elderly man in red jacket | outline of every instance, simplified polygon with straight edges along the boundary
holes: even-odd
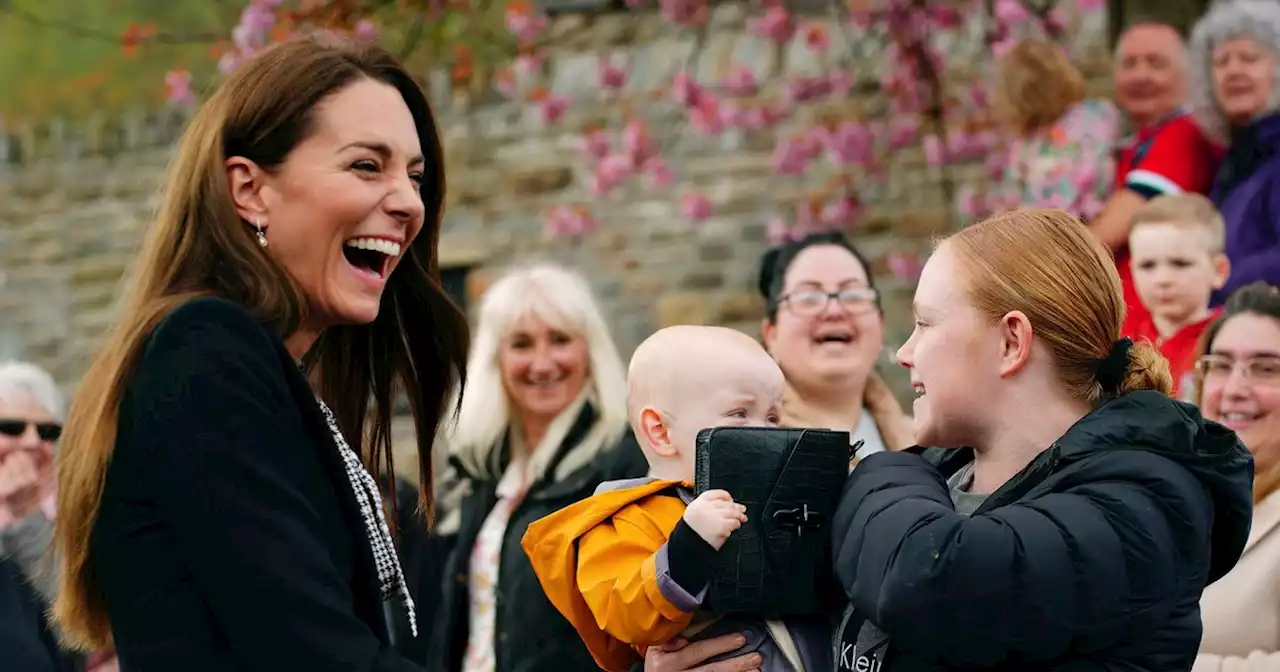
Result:
[[[1134,134],[1120,145],[1116,157],[1116,187],[1101,213],[1090,224],[1091,228],[1114,253],[1124,289],[1127,316],[1124,334],[1130,335],[1132,325],[1142,322],[1146,313],[1133,286],[1127,243],[1132,216],[1146,201],[1159,195],[1189,192],[1205,194],[1209,191],[1221,153],[1201,132],[1181,107],[1187,91],[1189,73],[1186,47],[1178,32],[1167,24],[1144,22],[1130,27],[1121,35],[1114,59],[1115,104],[1128,118]]]

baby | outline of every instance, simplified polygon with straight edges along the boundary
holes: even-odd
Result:
[[[722,327],[678,326],[660,330],[641,344],[633,355],[628,376],[628,410],[633,430],[650,466],[649,477],[600,484],[595,495],[531,524],[521,542],[549,599],[574,626],[603,670],[627,671],[648,646],[659,645],[675,637],[698,638],[733,632],[746,633],[748,645],[730,656],[755,651],[763,657],[763,672],[809,672],[831,668],[830,631],[824,619],[777,622],[731,620],[700,612],[717,554],[730,535],[746,521],[745,510],[727,492],[714,490],[692,497],[696,435],[705,428],[728,426],[776,426],[785,382],[779,367],[758,343],[740,332]]]

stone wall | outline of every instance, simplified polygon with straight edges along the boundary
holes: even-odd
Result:
[[[757,261],[767,246],[764,224],[772,204],[794,202],[812,185],[773,176],[769,138],[745,135],[707,140],[682,126],[665,102],[634,107],[666,135],[658,138],[679,183],[673,192],[631,188],[595,207],[601,230],[582,239],[548,239],[542,232],[542,212],[553,203],[593,201],[583,185],[586,167],[573,147],[582,127],[616,116],[619,108],[595,100],[595,51],[606,44],[631,55],[631,91],[644,92],[663,86],[689,54],[691,41],[654,16],[606,16],[588,29],[575,28],[576,17],[561,18],[556,28],[569,36],[549,60],[552,92],[574,98],[565,120],[546,129],[530,107],[503,102],[468,107],[437,82],[430,89],[439,106],[449,158],[450,194],[441,251],[444,265],[473,268],[466,285],[473,298],[505,265],[534,258],[557,260],[582,269],[592,280],[625,355],[654,328],[673,323],[721,323],[756,334],[763,309],[753,289]],[[0,355],[30,359],[48,367],[70,392],[113,314],[113,297],[158,198],[159,180],[184,119],[177,113],[165,113],[48,124],[0,135]],[[870,213],[850,232],[870,257],[884,292],[888,318],[887,355],[909,335],[911,286],[888,275],[884,256],[893,251],[926,251],[931,237],[955,225],[940,189],[941,169],[927,166],[918,146],[892,155],[889,183],[870,198]],[[696,67],[716,77],[733,60],[758,71],[809,72],[817,65],[800,49],[779,56],[769,44],[740,30],[742,9],[724,5],[715,13],[716,29]],[[1106,95],[1108,59],[1106,16],[1095,14],[1072,25],[1072,48],[1090,78],[1093,95]],[[980,44],[981,24],[979,20],[947,45],[952,83],[981,75],[989,64]],[[831,112],[874,115],[885,101],[870,93],[803,109],[795,125]],[[711,196],[717,214],[695,225],[680,219],[676,193],[695,188]],[[867,80],[874,80],[881,61],[880,40],[854,34]],[[980,165],[946,168],[961,181],[983,179]],[[903,375],[886,360],[882,367],[898,390],[905,393]]]

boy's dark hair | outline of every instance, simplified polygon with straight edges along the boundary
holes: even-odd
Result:
[[[772,248],[764,253],[759,264],[758,289],[761,295],[765,299],[767,319],[772,323],[776,318],[786,273],[798,254],[810,247],[822,245],[831,245],[843,248],[852,254],[867,274],[869,288],[876,289],[868,261],[847,237],[838,232],[811,234],[800,240],[787,243]],[[881,310],[879,295],[876,299],[877,308]]]

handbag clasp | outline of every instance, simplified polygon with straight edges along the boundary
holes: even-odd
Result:
[[[823,528],[823,516],[819,513],[808,509],[807,503],[797,508],[777,510],[772,516],[779,526],[786,528],[794,528],[796,536],[800,537],[805,529],[815,530]]]

